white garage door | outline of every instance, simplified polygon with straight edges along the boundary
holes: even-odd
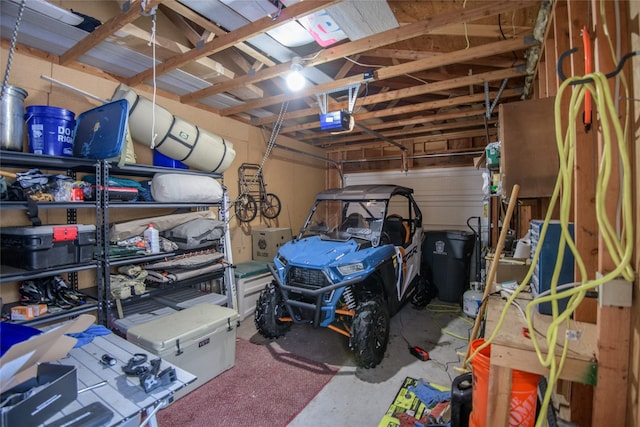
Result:
[[[423,214],[423,229],[428,230],[452,230],[471,231],[467,225],[467,219],[471,217],[483,217],[483,241],[487,233],[486,226],[487,222],[483,212],[482,171],[472,167],[460,167],[456,168],[444,168],[413,170],[406,173],[397,171],[392,171],[345,174],[345,185],[370,184],[391,184],[400,185],[414,189],[414,197]],[[477,219],[469,223],[477,229]]]

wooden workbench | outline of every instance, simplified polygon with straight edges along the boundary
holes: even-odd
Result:
[[[487,414],[487,426],[509,426],[509,418],[512,369],[544,375],[549,375],[549,370],[540,364],[531,339],[526,337],[523,330],[527,325],[522,315],[516,307],[510,306],[504,321],[496,338],[491,344],[489,387],[493,392],[488,393]],[[559,378],[582,383],[595,385],[597,374],[597,364],[595,356],[596,346],[596,325],[571,320],[570,330],[578,333],[579,338],[569,342],[569,348],[563,369]],[[491,296],[487,303],[485,336],[489,337],[494,331],[506,301],[499,297]],[[533,324],[535,331],[529,331],[530,335],[536,334],[541,350],[547,355],[549,351],[544,338],[544,334],[551,322],[551,316],[538,314],[536,310],[533,317]],[[555,349],[556,360],[560,359],[565,331],[563,324],[558,332],[558,344]],[[530,298],[516,299],[524,310]]]

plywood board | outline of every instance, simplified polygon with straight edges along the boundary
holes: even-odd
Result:
[[[502,185],[503,190],[511,188],[516,184],[520,185],[520,198],[551,197],[559,168],[558,152],[556,146],[554,115],[554,107],[555,97],[549,98],[523,101],[499,106],[500,125],[499,130],[499,138],[501,142],[501,168],[503,176]]]

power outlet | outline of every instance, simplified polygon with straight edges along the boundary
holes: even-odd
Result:
[[[633,287],[631,282],[619,278],[610,281],[603,284],[598,287],[598,302],[600,307],[610,306],[617,307],[631,307],[632,303],[632,299]],[[603,277],[600,273],[596,273],[597,278]]]

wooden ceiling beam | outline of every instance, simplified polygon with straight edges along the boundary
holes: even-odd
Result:
[[[472,130],[452,132],[435,135],[398,139],[396,142],[403,145],[434,142],[439,141],[445,141],[455,139],[481,137],[486,135],[484,128],[476,130]],[[345,143],[341,140],[337,140],[331,143],[319,144],[316,146],[323,148],[327,148],[339,146],[352,147],[356,146],[359,148],[367,148],[366,144],[380,144],[382,141],[354,142],[349,142]]]
[[[468,76],[456,78],[439,82],[422,85],[368,96],[358,102],[358,106],[362,106],[369,105],[381,102],[388,102],[392,100],[433,93],[450,89],[464,87],[473,84],[481,84],[485,82],[496,81],[519,76],[525,75],[526,71],[524,67],[517,67],[505,70],[500,70]],[[309,109],[292,112],[285,115],[285,120],[315,115],[319,114],[319,110],[316,106]],[[345,102],[333,102],[328,109],[332,111],[345,109],[349,103]],[[272,120],[268,118],[261,119],[259,124],[266,124],[275,121],[275,115]]]
[[[438,121],[453,120],[478,116],[481,116],[485,114],[485,108],[468,108],[459,111],[443,112],[424,116],[420,116],[394,121],[385,122],[374,124],[366,124],[370,129],[380,131],[386,129],[415,126]],[[312,135],[305,135],[298,139],[303,140],[310,140],[314,138],[319,138],[332,136],[329,132],[317,132]],[[282,128],[281,133],[285,134],[298,130],[296,129]],[[317,128],[319,123],[314,123]]]
[[[366,125],[373,130],[379,130],[410,126],[438,121],[452,120],[483,115],[485,114],[485,108],[470,108],[459,111],[442,112],[426,115],[421,115],[407,119],[371,124]],[[281,133],[286,134],[304,130],[319,128],[319,122],[311,122],[282,128]],[[299,138],[302,140],[331,136],[330,132],[316,132],[312,135],[305,135]]]
[[[200,73],[201,78],[206,79],[221,77],[225,79],[231,79],[236,75],[231,71],[218,62],[207,57],[197,59],[193,62],[202,66],[210,76],[204,76]],[[146,46],[148,41],[152,35],[147,31],[140,28],[134,24],[127,24],[121,28],[121,31],[133,38],[137,39]],[[156,35],[155,43],[159,46],[171,52],[172,54],[181,53],[189,49],[189,47],[175,41]],[[132,46],[128,42],[127,46]],[[113,37],[117,37],[115,34]]]
[[[241,43],[254,36],[268,31],[284,23],[297,18],[322,9],[340,1],[341,0],[315,0],[296,3],[289,7],[282,9],[281,13],[274,19],[268,16],[248,24],[234,31],[229,32],[218,37],[205,44],[200,49],[193,49],[188,52],[173,57],[155,67],[155,74],[160,75],[178,68],[196,59],[216,53],[235,46],[236,44]],[[153,77],[154,73],[154,69],[150,68],[127,79],[127,83],[132,86],[139,84]]]
[[[142,12],[142,0],[134,0],[128,9],[110,19],[106,22],[102,24],[65,52],[59,58],[59,65],[67,65],[99,44],[109,37],[115,32],[127,24],[132,22],[141,16]],[[145,7],[148,12],[162,2],[162,0],[149,0]]]
[[[415,104],[388,109],[384,109],[366,113],[353,115],[355,120],[363,120],[393,116],[393,115],[408,114],[419,111],[449,107],[460,105],[471,104],[485,101],[485,93],[477,94],[464,96],[441,100]],[[516,89],[507,89],[502,92],[501,97],[503,99],[514,97],[522,95],[522,88]],[[494,99],[497,94],[497,90],[489,93],[490,99]]]
[[[454,23],[467,22],[493,15],[523,8],[536,4],[538,2],[531,0],[499,0],[501,1],[483,2],[478,5],[428,18],[422,21],[385,31],[359,40],[322,50],[312,58],[304,62],[306,67],[310,67],[319,65],[345,57],[365,52],[376,47],[380,47],[428,34],[435,30]],[[255,75],[239,77],[232,82],[218,85],[191,93],[182,97],[182,102],[189,103],[195,103],[197,99],[202,98],[226,91],[237,85],[259,82],[281,76],[289,71],[291,63],[283,63],[279,65],[263,70]]]
[[[405,74],[457,63],[462,60],[482,58],[493,55],[510,51],[523,49],[539,44],[532,36],[527,36],[518,38],[491,43],[452,52],[432,58],[421,59],[400,65],[385,67],[374,71],[375,80],[382,80]]]
[[[192,46],[197,47],[206,42],[207,39],[212,40],[217,36],[209,30],[204,30],[202,35],[188,22],[186,18],[168,7],[162,7],[163,12],[174,25],[183,32],[184,36],[188,39]],[[230,94],[240,97],[242,99],[253,99],[260,98],[265,95],[262,89],[254,85],[249,85],[239,88]],[[248,70],[250,66],[244,67],[247,63],[246,59],[232,49],[224,53],[228,54],[223,58],[229,58],[231,65],[235,65],[241,69]],[[207,76],[195,73],[196,76],[213,83],[219,83],[224,81],[228,81],[235,77],[235,73],[229,78],[213,80]],[[205,56],[196,60],[196,62],[209,61],[219,63],[209,56]],[[191,49],[183,45],[177,53],[183,53]],[[224,67],[220,63],[219,67]],[[229,70],[230,74],[233,71]]]
[[[383,80],[407,74],[412,72],[435,68],[457,62],[462,57],[485,57],[501,52],[509,51],[535,45],[539,43],[532,37],[527,36],[518,39],[506,40],[457,51],[442,56],[414,61],[409,63],[381,68],[374,72],[375,80]],[[362,82],[362,75],[356,75],[308,88],[295,93],[287,93],[264,98],[221,110],[221,115],[228,116],[296,99],[350,86]]]
[[[466,24],[466,28],[464,24],[452,24],[432,32],[433,35],[460,36],[476,37],[497,38],[504,37],[501,33],[498,25],[484,24]],[[511,37],[515,37],[532,33],[532,27],[520,26],[509,26],[508,29]]]
[[[429,126],[420,126],[409,129],[401,129],[392,131],[382,132],[383,136],[391,138],[392,137],[413,135],[424,134],[430,132],[436,132],[448,130],[460,129],[484,126],[484,119],[477,119],[475,120],[466,120]],[[359,135],[348,136],[344,136],[339,140],[342,142],[360,141],[370,139],[366,134],[357,134]],[[312,141],[314,145],[322,145],[325,141],[321,139]],[[493,124],[497,123],[497,119],[492,119],[486,122],[488,124]],[[330,140],[325,142],[331,143]]]
[[[228,33],[227,32],[200,15],[175,0],[164,0],[162,7],[165,9],[169,9],[217,36],[221,36]],[[243,42],[236,45],[234,47],[263,64],[270,66],[275,65],[275,62],[268,57],[247,44]]]
[[[379,142],[369,145],[358,145],[338,147],[327,147],[326,151],[327,155],[338,153],[343,153],[373,149],[383,149],[387,151],[394,150],[394,147]],[[460,155],[468,153],[470,156],[481,150],[477,147],[468,147],[470,148],[440,149],[433,149],[426,153],[415,154],[415,157],[420,157],[424,154],[427,154],[445,156],[449,154],[455,154]],[[379,161],[389,160],[389,158],[380,157]],[[397,150],[398,155],[400,155],[400,150]],[[409,159],[413,156],[412,154]]]
[[[429,58],[436,56],[446,55],[448,53],[440,52],[419,51],[413,50],[406,50],[383,48],[377,48],[366,52],[363,56],[374,58],[393,58],[413,61],[414,60]],[[472,60],[466,60],[458,62],[461,64],[477,66],[484,66],[496,68],[507,68],[526,64],[525,59],[506,58],[502,59],[495,57],[490,59],[484,58],[480,58]]]

